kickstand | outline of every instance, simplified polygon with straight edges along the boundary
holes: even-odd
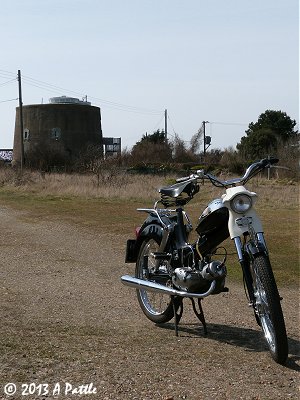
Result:
[[[198,297],[198,302],[199,312],[197,311],[194,299],[195,298],[191,298],[193,309],[194,312],[197,317],[201,322],[203,326],[205,336],[206,334],[207,336],[207,327],[203,310],[200,297],[199,299]]]
[[[174,317],[174,321],[175,335],[178,336],[178,325],[182,316],[183,312],[183,301],[181,297],[179,300],[179,313],[176,312],[176,309],[174,296],[171,296],[172,305],[173,307]]]

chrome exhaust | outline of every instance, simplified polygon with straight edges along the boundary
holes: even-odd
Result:
[[[165,294],[172,296],[176,296],[194,298],[203,298],[208,296],[214,292],[216,285],[216,281],[214,280],[212,281],[208,290],[204,293],[193,293],[175,289],[170,287],[168,287],[158,283],[134,277],[127,275],[121,276],[121,281],[124,285],[132,287],[136,289],[144,289],[150,291],[157,292]]]

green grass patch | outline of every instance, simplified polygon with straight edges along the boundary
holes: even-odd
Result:
[[[144,206],[143,201],[133,200],[99,198],[85,198],[66,196],[40,195],[36,193],[27,193],[9,190],[0,188],[0,201],[2,205],[12,207],[18,210],[27,212],[21,218],[28,219],[32,222],[37,222],[42,218],[46,219],[63,220],[70,223],[82,225],[83,227],[92,228],[101,232],[106,231],[116,233],[122,233],[131,232],[138,223],[142,220],[141,214],[136,211],[136,208]]]

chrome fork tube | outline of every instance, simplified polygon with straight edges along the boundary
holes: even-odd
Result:
[[[240,237],[236,237],[235,236],[234,241],[236,248],[239,260],[241,262],[243,261],[244,257],[243,258],[242,243]]]
[[[257,233],[257,239],[259,243],[262,243],[267,253],[268,253],[268,249],[265,241],[264,235],[261,231],[260,233]]]
[[[254,302],[253,283],[250,270],[249,269],[249,264],[246,258],[246,261],[243,255],[243,247],[242,242],[240,237],[235,237],[234,240],[239,260],[241,267],[243,271],[243,275],[245,280],[245,282],[249,296],[251,305],[255,303]]]

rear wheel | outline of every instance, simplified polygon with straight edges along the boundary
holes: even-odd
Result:
[[[165,267],[162,261],[155,260],[152,252],[158,252],[160,239],[157,237],[152,236],[147,238],[146,238],[142,244],[136,263],[136,270],[135,274],[137,278],[151,281],[166,285],[171,285],[171,279],[168,275]],[[170,296],[162,293],[154,292],[143,289],[137,289],[137,297],[141,308],[147,318],[156,323],[165,323],[171,320],[174,316],[174,310],[172,300]],[[177,311],[180,304],[179,299],[175,297],[174,300],[175,311]]]
[[[255,303],[255,310],[256,316],[259,321],[272,356],[275,361],[280,364],[284,364],[288,355],[288,347],[286,331],[278,290],[276,284],[270,263],[269,258],[263,254],[254,259],[252,264],[253,280]]]

